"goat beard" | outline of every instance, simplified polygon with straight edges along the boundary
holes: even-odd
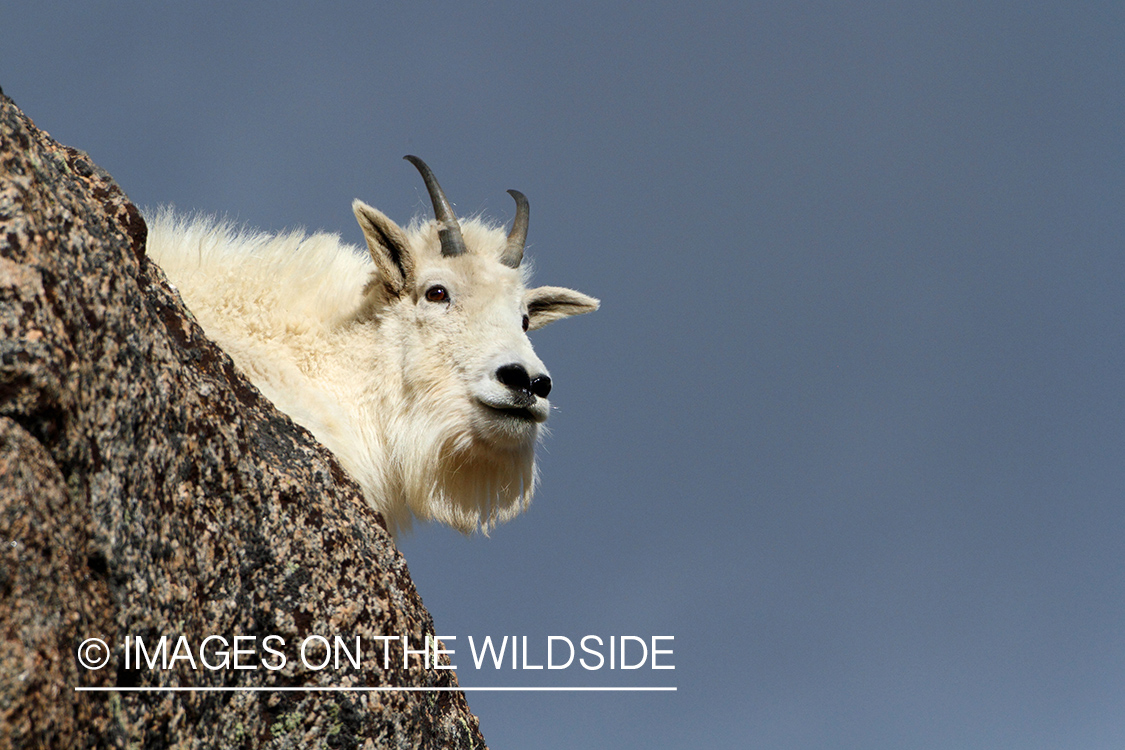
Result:
[[[492,528],[513,518],[529,506],[538,478],[535,456],[537,435],[519,443],[498,445],[463,430],[451,433],[435,424],[431,429],[412,432],[400,449],[393,451],[393,463],[399,471],[403,496],[409,509],[404,518],[387,520],[399,528],[408,527],[411,513],[420,519],[441,521],[468,535],[478,529],[487,536]]]

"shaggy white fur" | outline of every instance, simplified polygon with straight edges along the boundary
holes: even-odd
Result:
[[[484,533],[528,507],[536,481],[534,449],[549,409],[547,399],[525,383],[512,385],[501,371],[516,364],[532,379],[550,379],[523,332],[560,318],[597,309],[599,301],[575,291],[554,287],[526,288],[525,267],[512,268],[500,261],[509,242],[503,230],[474,218],[459,223],[467,252],[451,258],[443,254],[436,221],[416,222],[404,230],[375,209],[359,201],[352,204],[368,244],[368,253],[342,242],[336,234],[292,232],[276,236],[248,231],[206,216],[183,217],[166,208],[149,215],[148,254],[162,267],[210,338],[218,343],[268,399],[332,450],[395,534],[410,527],[412,515],[442,521],[468,534],[479,527]]]

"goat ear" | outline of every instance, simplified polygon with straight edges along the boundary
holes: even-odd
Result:
[[[525,301],[527,305],[529,320],[529,330],[538,329],[556,320],[597,310],[600,304],[599,300],[568,288],[542,286],[525,291]]]
[[[398,295],[413,282],[414,270],[414,261],[409,249],[405,234],[400,227],[383,213],[356,198],[353,202],[353,211],[363,232],[372,258],[383,282],[389,292]]]

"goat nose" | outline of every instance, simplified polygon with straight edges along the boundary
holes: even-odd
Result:
[[[552,386],[550,377],[546,375],[541,375],[532,379],[525,368],[519,364],[508,364],[497,369],[496,376],[499,382],[512,389],[524,393],[533,394],[541,398],[546,398],[550,392]]]

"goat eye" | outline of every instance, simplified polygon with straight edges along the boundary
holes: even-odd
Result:
[[[449,297],[449,293],[445,287],[441,285],[434,285],[427,289],[425,293],[425,297],[428,301],[435,302],[440,302],[447,301]]]
[[[529,329],[529,316],[525,314],[522,318],[522,330],[525,332]]]

